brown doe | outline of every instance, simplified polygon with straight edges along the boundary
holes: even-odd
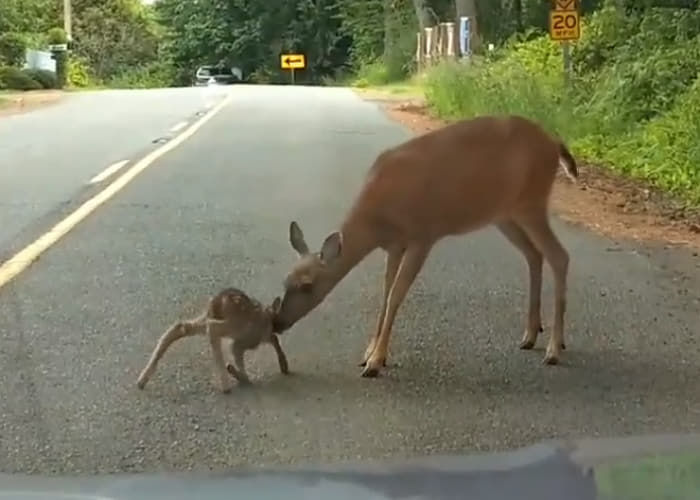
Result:
[[[398,309],[433,246],[445,236],[465,234],[493,224],[525,257],[529,270],[529,310],[527,324],[520,345],[521,349],[532,349],[541,330],[541,297],[543,257],[553,269],[555,302],[553,325],[543,363],[558,364],[564,345],[564,322],[569,255],[551,229],[548,217],[549,199],[559,165],[573,181],[578,177],[576,162],[564,144],[547,133],[536,123],[519,116],[484,116],[452,124],[409,140],[380,154],[370,169],[363,185],[337,231],[327,236],[319,252],[310,252],[302,231],[296,221],[290,224],[290,242],[299,257],[284,282],[285,293],[273,327],[276,332],[284,332],[315,308],[345,276],[377,247],[386,251],[383,302],[376,328],[372,333],[361,364],[364,377],[375,377],[386,362],[392,326]]]
[[[161,336],[146,366],[138,377],[137,386],[142,390],[155,371],[158,362],[170,346],[176,341],[183,338],[198,335],[207,335],[211,346],[217,375],[222,392],[229,392],[232,387],[232,380],[229,374],[242,384],[251,384],[244,365],[244,355],[246,351],[255,349],[262,343],[270,343],[276,351],[281,372],[285,374],[289,372],[287,359],[280,345],[278,337],[273,331],[273,318],[279,309],[281,301],[278,296],[270,306],[265,307],[258,301],[250,297],[237,288],[228,288],[223,290],[209,300],[206,310],[194,319],[175,323]],[[235,364],[224,365],[221,341],[224,337],[232,340],[231,350]]]

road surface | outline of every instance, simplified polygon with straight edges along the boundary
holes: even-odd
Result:
[[[318,244],[334,229],[377,152],[410,136],[408,132],[385,117],[375,103],[364,102],[347,89],[249,86],[233,86],[231,102],[182,145],[163,156],[0,291],[0,472],[83,473],[129,471],[217,470],[243,464],[288,464],[508,449],[544,439],[697,431],[700,424],[698,295],[700,276],[693,258],[679,250],[654,249],[606,239],[556,221],[555,227],[572,256],[566,350],[561,366],[542,366],[544,336],[531,353],[516,349],[525,319],[527,276],[524,260],[494,229],[443,242],[435,249],[402,308],[395,325],[388,367],[378,379],[362,379],[357,364],[377,317],[383,255],[374,253],[338,286],[323,305],[281,338],[294,375],[279,375],[273,350],[263,348],[247,357],[255,387],[221,394],[215,388],[208,342],[200,338],[184,340],[170,350],[143,392],[134,383],[159,335],[174,320],[196,313],[211,293],[224,286],[238,286],[269,302],[281,289],[281,280],[295,258],[287,239],[289,220],[298,219],[310,243]],[[104,167],[83,162],[79,176],[66,156],[79,145],[91,149],[77,137],[54,155],[68,179],[46,165],[38,172],[53,172],[68,188]],[[13,196],[52,203],[54,193],[38,178]],[[89,132],[104,142],[135,121],[121,113],[109,125]],[[547,271],[544,295],[546,325],[551,317],[551,280]],[[46,133],[36,139],[35,148],[53,148],[56,141]],[[129,92],[111,95],[115,109],[134,98]],[[174,101],[196,99],[198,89],[186,89]]]
[[[126,90],[69,93],[58,103],[27,113],[0,117],[0,228],[0,259],[7,257],[37,236],[44,223],[70,211],[69,201],[88,195],[91,188],[98,188],[112,177],[106,169],[130,159],[136,159],[159,145],[153,141],[163,137],[176,135],[188,123],[222,99],[222,87],[130,91]]]

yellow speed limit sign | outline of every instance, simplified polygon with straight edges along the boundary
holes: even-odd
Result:
[[[580,36],[580,16],[578,10],[551,10],[549,14],[549,18],[550,36],[552,40],[557,41],[579,40]]]

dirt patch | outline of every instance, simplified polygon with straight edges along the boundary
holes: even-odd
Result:
[[[0,93],[0,117],[15,114],[26,112],[37,108],[55,103],[63,97],[64,93],[58,90],[44,90],[42,91],[30,91],[18,93]]]
[[[683,246],[700,249],[700,207],[693,209],[684,208],[681,203],[642,182],[621,177],[606,169],[579,161],[580,179],[575,185],[562,174],[558,176],[552,196],[552,205],[555,212],[564,220],[584,226],[610,237],[620,237],[640,241],[660,242],[666,245]],[[397,103],[395,99],[386,99],[373,98],[380,103],[389,117],[417,133],[424,133],[444,126],[447,122],[431,116],[423,99],[417,98]]]

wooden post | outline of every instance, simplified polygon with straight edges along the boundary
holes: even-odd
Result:
[[[422,32],[418,31],[416,34],[416,55],[415,53],[416,60],[417,70],[421,72],[424,68],[425,61],[424,54],[424,37]]]
[[[426,65],[430,66],[433,62],[433,27],[424,27],[425,35],[425,42],[426,44],[425,49],[425,53]]]
[[[568,87],[570,80],[572,69],[572,63],[570,51],[570,45],[568,41],[562,41],[562,54],[563,58],[564,74],[565,83]]]
[[[455,23],[451,22],[445,22],[446,40],[446,54],[448,59],[454,59],[456,53],[455,46]]]

